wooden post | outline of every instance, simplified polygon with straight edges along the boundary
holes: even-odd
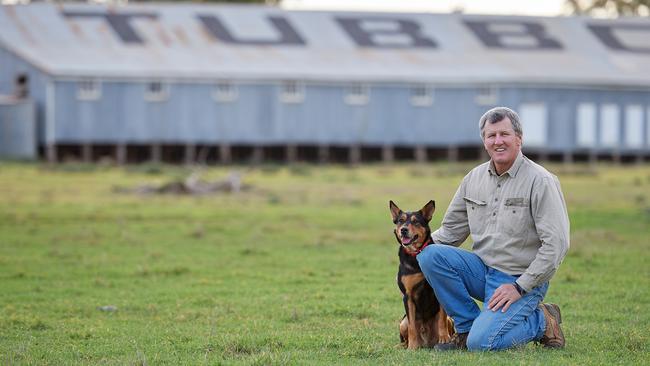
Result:
[[[595,149],[591,149],[588,153],[588,161],[590,165],[594,165],[597,164],[598,156],[597,152]]]
[[[635,164],[639,165],[643,164],[644,160],[643,154],[642,151],[638,151],[635,158]]]
[[[328,145],[322,144],[318,146],[318,159],[319,163],[323,164],[328,162],[329,160],[329,149]]]
[[[83,143],[81,149],[82,147],[82,161],[85,163],[91,163],[92,161],[92,145],[88,143]]]
[[[382,148],[382,161],[385,163],[390,163],[394,162],[395,157],[394,154],[394,147],[391,145],[383,145]]]
[[[223,143],[219,145],[219,159],[220,163],[226,165],[231,163],[232,161],[232,153],[231,146],[227,143]]]
[[[349,154],[348,159],[349,157],[349,163],[352,165],[356,165],[360,162],[361,158],[361,149],[359,145],[351,145],[349,148]]]
[[[184,161],[185,165],[191,165],[195,163],[196,155],[196,146],[193,144],[186,144],[185,147],[184,157]]]
[[[459,158],[459,150],[457,146],[450,145],[449,147],[448,145],[448,161],[451,162],[458,162]]]
[[[254,164],[259,164],[263,161],[264,155],[263,148],[260,146],[255,146],[254,145],[251,159],[251,163]]]
[[[294,144],[290,144],[286,145],[286,158],[288,163],[295,163],[297,160],[297,146]]]
[[[46,146],[46,155],[48,163],[53,164],[57,163],[58,159],[57,148],[55,143],[48,143]]]
[[[124,165],[127,161],[127,149],[126,144],[122,143],[118,143],[116,146],[116,156],[117,164],[120,165]]]
[[[151,145],[151,152],[150,150],[151,157],[150,161],[154,163],[159,163],[161,162],[161,158],[162,152],[161,145],[157,143]]]
[[[415,158],[416,162],[421,163],[426,163],[427,159],[427,151],[425,146],[416,146],[415,151]]]

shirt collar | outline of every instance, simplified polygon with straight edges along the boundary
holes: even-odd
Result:
[[[520,150],[513,164],[504,174],[508,174],[509,176],[515,178],[524,160],[524,158],[523,154]],[[492,175],[497,176],[496,170],[492,162],[491,159],[488,165],[488,172]]]

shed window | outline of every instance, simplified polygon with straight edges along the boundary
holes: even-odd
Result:
[[[493,85],[489,85],[487,86],[483,86],[478,88],[477,93],[475,98],[475,102],[479,105],[487,106],[490,105],[496,105],[499,100],[499,91],[497,87]]]
[[[643,107],[640,105],[627,105],[625,111],[625,143],[627,147],[636,148],[642,147],[643,143]]]
[[[428,106],[432,105],[433,101],[433,93],[431,88],[427,85],[415,85],[411,87],[411,95],[410,100],[412,105],[417,106]]]
[[[280,100],[285,103],[301,103],[304,99],[304,85],[297,81],[285,81],[282,85],[280,96]]]
[[[165,101],[168,97],[168,86],[160,81],[154,81],[148,83],[146,87],[145,95],[145,99],[149,101]]]
[[[236,85],[229,81],[220,81],[214,85],[213,92],[213,98],[217,101],[224,102],[228,102],[236,100],[238,96],[238,91]]]
[[[352,105],[366,105],[369,101],[369,89],[367,85],[362,83],[355,83],[349,86],[345,96],[345,103]]]
[[[524,134],[524,146],[534,147],[538,148],[546,146],[547,142],[547,109],[545,104],[541,103],[527,103],[521,105],[519,109],[521,117],[521,121]]]
[[[604,147],[616,147],[619,145],[620,135],[620,124],[619,107],[614,104],[606,104],[601,107],[600,143]]]
[[[101,96],[101,84],[98,80],[94,79],[86,79],[78,81],[77,86],[77,98],[81,100],[98,100]]]
[[[596,143],[596,106],[592,103],[580,103],[577,108],[576,143],[579,147],[594,147]]]

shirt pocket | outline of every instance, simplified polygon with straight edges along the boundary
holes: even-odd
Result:
[[[530,200],[522,197],[514,197],[510,198],[506,198],[504,202],[503,212],[500,216],[500,226],[508,234],[519,237],[525,237],[528,230],[530,221],[531,221],[529,208],[530,206]]]
[[[467,196],[463,197],[466,204],[466,208],[470,230],[473,233],[480,234],[484,232],[486,226],[487,216],[486,218],[487,206],[487,202],[485,201],[470,197]]]

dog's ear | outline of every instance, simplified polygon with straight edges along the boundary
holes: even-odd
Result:
[[[432,218],[433,214],[435,210],[435,201],[431,200],[420,210],[420,212],[426,221],[428,223]]]
[[[397,205],[391,200],[390,199],[389,206],[393,222],[396,222],[398,216],[400,215],[401,211]]]

